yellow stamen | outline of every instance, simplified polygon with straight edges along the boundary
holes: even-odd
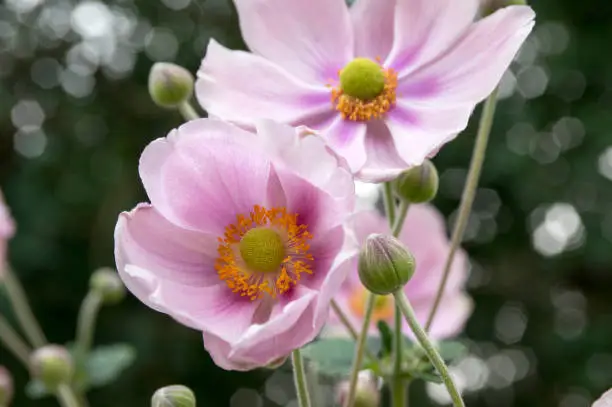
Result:
[[[394,301],[391,295],[385,296],[377,296],[372,315],[372,324],[374,325],[381,320],[388,321],[394,316]],[[360,317],[364,317],[365,313],[365,306],[367,294],[367,290],[363,287],[359,287],[353,291],[349,299],[349,307],[354,314]]]
[[[237,215],[235,223],[226,226],[224,236],[219,238],[218,252],[219,256],[215,265],[219,278],[224,281],[232,291],[255,300],[267,294],[274,298],[288,291],[300,281],[303,274],[313,274],[312,266],[313,256],[309,252],[310,246],[308,242],[314,237],[307,231],[307,225],[298,223],[298,214],[289,214],[285,208],[275,208],[267,209],[256,204],[250,213]],[[277,244],[275,236],[282,240],[283,246],[282,251],[276,246],[271,253],[275,256],[283,252],[283,258],[270,258],[264,262],[256,261],[251,257],[253,252],[246,249],[252,246],[251,240],[254,236],[261,239],[262,244]],[[246,243],[240,244],[247,233]],[[260,251],[265,252],[265,248]]]

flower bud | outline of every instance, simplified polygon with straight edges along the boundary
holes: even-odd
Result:
[[[54,390],[61,384],[67,383],[71,381],[74,371],[74,367],[72,358],[68,351],[63,347],[56,345],[48,345],[34,351],[30,357],[30,368],[32,376],[42,382],[49,390]]]
[[[196,400],[193,392],[188,387],[181,385],[172,385],[158,389],[153,395],[151,405],[153,407],[196,407]]]
[[[372,234],[366,240],[359,257],[358,271],[361,282],[369,291],[379,295],[385,295],[394,293],[401,288],[409,281],[413,274],[415,269],[415,261],[412,255],[399,240],[391,236],[376,234]]]
[[[377,381],[373,374],[369,371],[365,370],[359,372],[356,390],[355,393],[355,400],[354,407],[378,407],[380,404],[380,393],[377,385]],[[337,389],[336,395],[337,399],[337,404],[341,406],[345,406],[350,388],[350,383],[345,381],[340,383]]]
[[[425,160],[422,165],[411,168],[400,175],[397,179],[393,181],[393,185],[396,195],[400,198],[411,203],[423,203],[432,200],[437,194],[439,179],[437,171],[435,167],[431,161]]]
[[[158,105],[165,108],[176,108],[191,98],[194,86],[194,77],[189,71],[182,67],[171,63],[155,63],[152,68],[149,75],[149,92],[154,102]]]
[[[126,289],[123,283],[119,277],[116,271],[110,268],[102,268],[95,271],[90,278],[90,289],[100,295],[105,304],[114,304],[120,302],[125,296]]]
[[[8,370],[4,366],[0,366],[0,407],[8,407],[12,401],[13,393],[13,382],[12,377]]]

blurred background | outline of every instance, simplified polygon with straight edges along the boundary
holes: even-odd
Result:
[[[477,306],[462,338],[470,346],[470,355],[456,367],[470,406],[531,406],[586,407],[612,384],[612,65],[609,51],[612,40],[612,9],[595,0],[533,0],[539,22],[502,84],[502,96],[465,246],[474,260],[469,287]],[[99,266],[114,266],[112,233],[118,213],[146,199],[137,174],[137,158],[145,145],[182,122],[178,114],[155,107],[147,93],[147,73],[155,61],[175,61],[195,73],[211,36],[230,48],[244,48],[230,0],[4,0],[0,5],[0,183],[19,228],[10,245],[10,261],[25,286],[34,309],[51,341],[62,344],[74,337],[76,312],[87,289],[89,274]],[[129,342],[137,349],[137,359],[112,386],[90,392],[92,406],[147,406],[155,388],[180,382],[194,388],[200,406],[295,406],[289,370],[232,373],[215,368],[203,348],[200,335],[147,308],[130,297],[120,305],[102,309],[96,336],[97,344]],[[434,159],[441,175],[441,191],[435,202],[452,223],[464,181],[477,123],[477,111],[468,130]],[[19,390],[14,406],[54,406],[55,400],[31,401],[22,390],[28,375],[5,350],[0,350],[0,362],[13,370]],[[411,388],[411,405],[428,406],[447,401],[438,387],[419,384]],[[360,191],[368,200],[376,197],[372,189],[361,185]],[[7,301],[0,296],[0,313],[8,312]]]

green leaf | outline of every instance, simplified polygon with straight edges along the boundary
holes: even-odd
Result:
[[[404,363],[403,376],[413,379],[416,378],[431,382],[438,383],[442,382],[441,378],[422,348],[417,344],[413,344],[404,351]],[[453,341],[446,341],[438,344],[438,350],[445,363],[450,365],[465,354],[467,350],[466,346],[459,342]]]
[[[377,324],[378,329],[380,333],[381,343],[381,347],[382,347],[381,351],[383,356],[391,354],[392,350],[393,336],[393,332],[388,324],[384,320],[380,320]]]
[[[329,338],[316,341],[309,344],[302,349],[302,355],[317,368],[320,373],[329,376],[345,376],[351,371],[355,349],[355,341],[347,338]],[[375,354],[379,351],[381,344],[379,338],[369,337],[366,345],[371,352]],[[364,365],[369,362],[364,360]]]
[[[107,385],[115,381],[124,370],[132,365],[136,357],[135,349],[131,345],[125,344],[116,344],[112,345],[98,347],[91,352],[87,360],[86,365],[87,381],[88,387],[99,387]]]
[[[451,364],[455,362],[462,357],[467,354],[467,347],[463,343],[456,341],[444,341],[438,344],[438,349],[441,356],[447,364]]]

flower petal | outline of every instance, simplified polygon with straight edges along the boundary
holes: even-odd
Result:
[[[242,35],[250,50],[278,64],[299,78],[316,83],[324,84],[353,57],[353,34],[348,9],[343,0],[234,0],[238,13]]]
[[[350,168],[353,173],[357,172],[362,168],[365,163],[367,158],[365,146],[365,138],[367,127],[365,123],[357,122],[343,119],[338,115],[332,124],[325,129],[321,129],[321,134],[328,142],[330,146],[335,152],[346,160]]]
[[[431,337],[435,339],[441,339],[454,336],[461,332],[474,307],[473,302],[470,297],[462,293],[451,296],[444,296],[441,302],[439,309],[434,318],[430,331]],[[431,300],[429,301],[418,302],[412,301],[417,319],[421,324],[425,324],[427,320],[433,304]],[[409,337],[415,337],[406,322],[402,329]]]
[[[386,124],[379,120],[368,122],[367,134],[365,141],[365,146],[367,153],[367,159],[365,164],[356,175],[356,178],[365,182],[379,182],[388,181],[394,179],[409,166],[398,154],[396,146],[392,136]]]
[[[464,0],[460,1],[438,0],[398,0],[395,12],[394,37],[393,47],[385,65],[394,68],[400,77],[410,72],[435,58],[448,49],[459,37],[475,18],[480,2],[479,0]]]
[[[352,21],[355,38],[355,57],[366,57],[374,60],[379,59],[383,61],[386,59],[393,45],[394,29],[394,12],[396,4],[396,0],[358,0],[350,7],[350,13]]]
[[[612,389],[611,389],[607,391],[594,403],[592,407],[612,407]]]
[[[456,44],[443,55],[400,81],[400,86],[416,86],[421,83],[430,83],[435,90],[435,96],[426,97],[428,105],[449,106],[465,104],[476,104],[488,96],[499,82],[502,76],[533,27],[534,11],[528,6],[509,6],[473,24]]]

